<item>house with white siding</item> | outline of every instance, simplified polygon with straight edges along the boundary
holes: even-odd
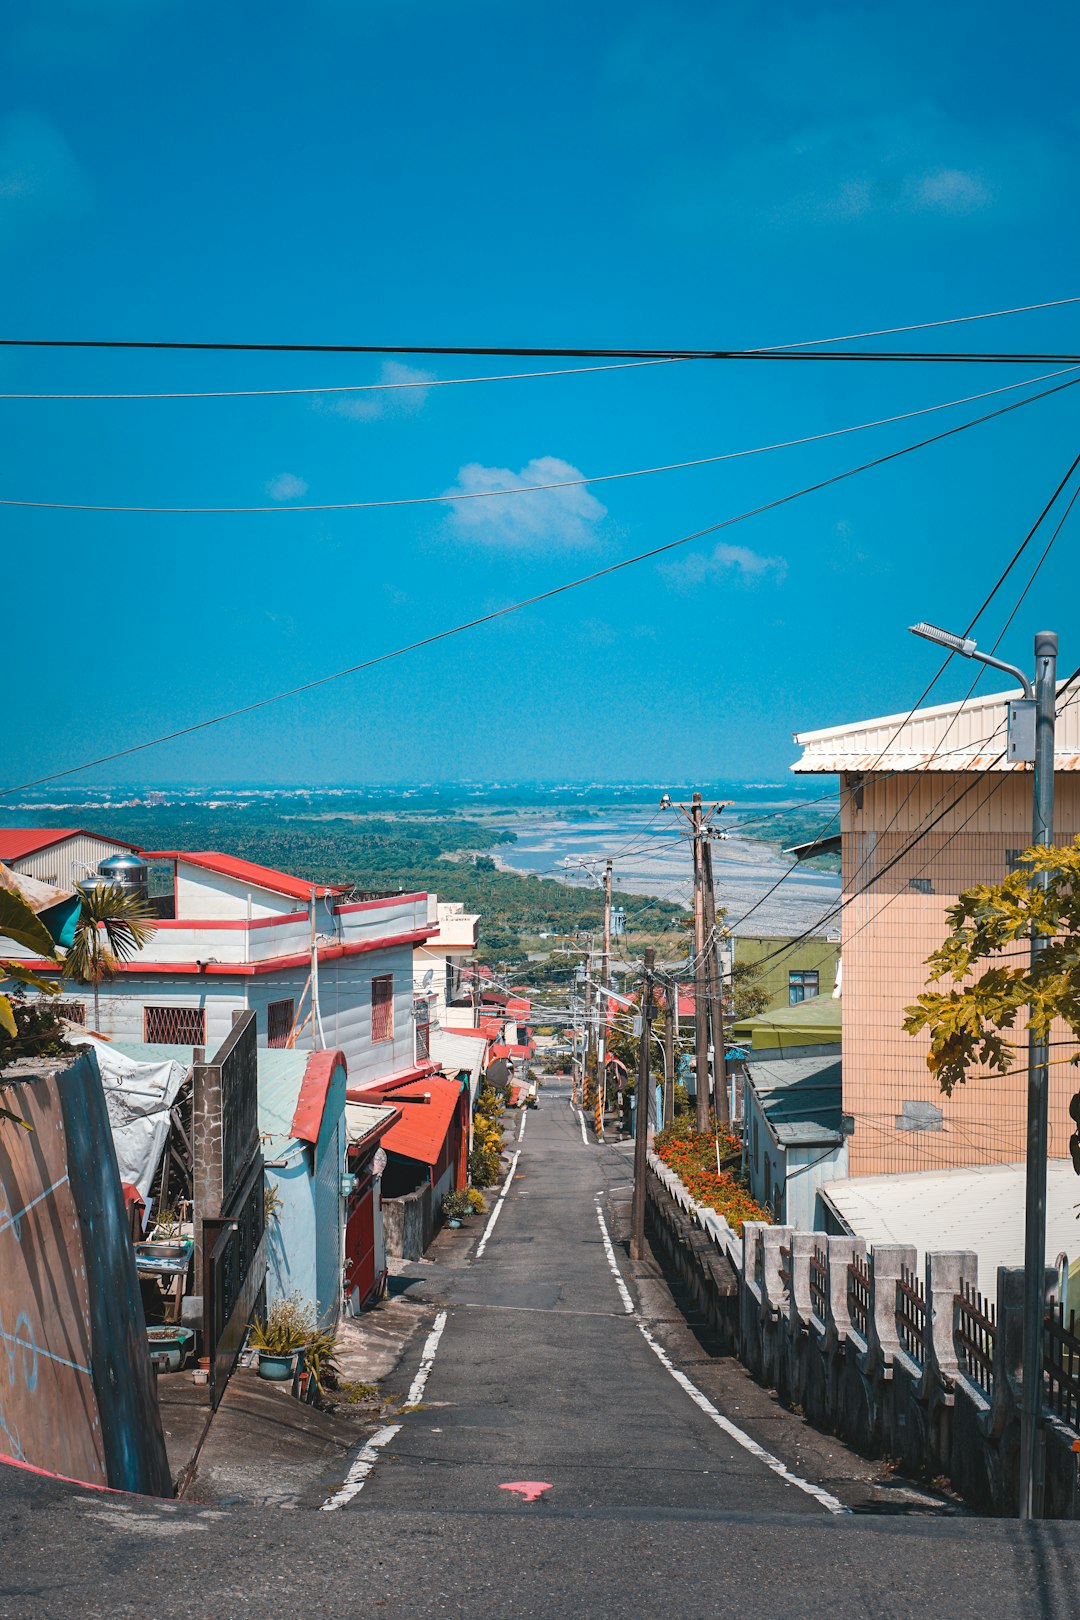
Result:
[[[71,889],[95,874],[101,862],[114,856],[138,853],[137,846],[80,829],[22,828],[0,827],[0,861],[14,871],[62,889]]]
[[[435,1067],[427,1058],[417,1061],[413,993],[413,952],[438,929],[428,918],[428,894],[416,892],[349,903],[343,900],[347,889],[310,883],[295,876],[217,852],[148,851],[143,859],[172,864],[173,894],[151,940],[100,987],[99,1033],[110,1039],[217,1049],[228,1035],[236,1011],[255,1011],[259,1047],[340,1050],[347,1060],[350,1094],[422,1077]],[[89,1023],[93,1015],[89,988],[80,1001],[75,983],[64,994],[75,999],[74,1020]],[[55,965],[38,963],[41,972],[55,971]]]

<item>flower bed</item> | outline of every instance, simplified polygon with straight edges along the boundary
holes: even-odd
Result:
[[[656,1135],[654,1147],[657,1156],[678,1176],[697,1203],[720,1214],[736,1234],[741,1234],[744,1221],[772,1222],[771,1214],[754,1200],[744,1185],[731,1170],[716,1170],[718,1145],[721,1162],[740,1151],[739,1139],[726,1131],[697,1132],[680,1118]]]

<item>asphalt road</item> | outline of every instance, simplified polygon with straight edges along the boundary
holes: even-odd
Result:
[[[820,1436],[798,1449],[798,1419],[770,1414],[768,1398],[728,1365],[713,1368],[679,1325],[653,1277],[631,1278],[619,1240],[628,1163],[624,1149],[586,1147],[564,1092],[544,1090],[540,1110],[528,1116],[517,1170],[483,1252],[456,1266],[432,1268],[428,1291],[432,1324],[445,1318],[420,1405],[381,1449],[360,1491],[337,1511],[228,1509],[115,1497],[11,1471],[0,1480],[0,1620],[26,1617],[332,1615],[355,1612],[422,1618],[467,1611],[496,1616],[703,1616],[737,1609],[740,1615],[916,1616],[992,1603],[997,1616],[1071,1616],[1080,1568],[1080,1528],[1057,1523],[1031,1527],[951,1515],[917,1492],[897,1499],[901,1512],[881,1513],[873,1470]],[[654,1343],[737,1433],[772,1453],[773,1467],[717,1422],[662,1363]],[[500,1486],[523,1480],[549,1483],[545,1499],[529,1505]],[[634,1306],[628,1314],[601,1232],[598,1204],[615,1239],[612,1254]],[[831,1512],[835,1506],[871,1506],[872,1512]]]

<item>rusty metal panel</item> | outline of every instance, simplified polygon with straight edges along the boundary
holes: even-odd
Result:
[[[0,1378],[0,1448],[17,1459],[89,1483],[154,1494],[172,1494],[127,1219],[96,1060],[86,1053],[59,1075],[40,1063],[5,1091],[5,1104],[34,1127],[29,1132],[8,1123],[0,1131],[0,1326],[7,1376]]]

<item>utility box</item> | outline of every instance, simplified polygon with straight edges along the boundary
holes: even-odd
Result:
[[[1033,762],[1036,755],[1036,705],[1034,699],[1016,699],[1008,702],[1008,726],[1007,757],[1010,762]]]

